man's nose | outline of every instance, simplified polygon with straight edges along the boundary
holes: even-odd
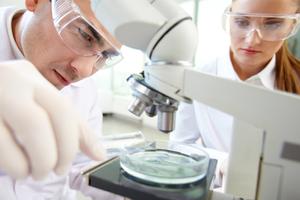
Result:
[[[247,34],[245,38],[245,41],[249,44],[255,45],[256,44],[260,44],[262,40],[260,31],[257,29],[254,29],[250,30]]]
[[[70,62],[73,71],[77,74],[80,79],[86,78],[87,77],[93,74],[94,70],[94,67],[96,63],[97,59],[97,57],[95,56],[91,56],[87,57],[83,56],[77,56]]]

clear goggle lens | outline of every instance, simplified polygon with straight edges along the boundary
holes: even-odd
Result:
[[[247,37],[253,32],[256,31],[259,36],[262,40],[269,41],[277,41],[284,40],[292,36],[296,33],[299,28],[299,24],[300,14],[273,15],[255,14],[248,14],[234,13],[228,10],[226,10],[223,15],[223,27],[225,31],[229,33],[233,37],[238,37],[242,38]]]
[[[81,56],[86,56],[95,57],[96,62],[95,64],[95,68],[98,69],[112,66],[119,62],[123,58],[119,50],[102,34],[87,20],[84,17],[80,12],[79,8],[74,4],[72,0],[52,0],[52,13],[54,25],[60,37],[67,47],[77,54]]]

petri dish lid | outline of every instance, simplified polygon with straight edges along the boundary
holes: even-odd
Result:
[[[188,184],[196,182],[202,179],[206,176],[209,160],[208,154],[199,146],[191,144],[174,143],[170,144],[166,142],[147,142],[145,146],[128,149],[120,155],[120,165],[123,170],[130,175],[138,179],[151,183],[164,184],[169,185]]]

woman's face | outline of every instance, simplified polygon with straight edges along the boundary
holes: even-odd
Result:
[[[241,36],[237,30],[234,34],[234,30],[230,30],[231,44],[231,48],[233,55],[233,63],[238,66],[242,70],[251,71],[251,69],[263,69],[264,67],[283,44],[283,40],[273,41],[266,41],[261,38],[258,31],[254,29],[256,29],[266,25],[270,27],[276,27],[278,22],[271,18],[265,18],[253,17],[249,18],[245,17],[247,21],[251,23],[251,28],[246,35]],[[295,14],[298,8],[297,3],[293,0],[235,0],[232,4],[232,13],[250,14],[257,13],[264,15],[291,14]],[[243,19],[235,19],[238,23],[245,23],[242,21],[237,21],[238,20],[245,20]]]

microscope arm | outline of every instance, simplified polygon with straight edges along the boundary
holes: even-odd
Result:
[[[184,76],[183,95],[187,96],[193,99],[227,113],[235,117],[227,175],[225,187],[225,192],[229,193],[249,199],[255,199],[259,200],[268,199],[299,199],[300,193],[298,186],[300,179],[300,156],[297,156],[300,151],[299,123],[300,111],[300,96],[276,90],[274,91],[261,87],[231,80],[202,73],[198,71],[190,69],[185,69]]]
[[[173,0],[101,0],[99,3],[93,6],[96,16],[112,35],[114,35],[123,45],[140,50],[152,61],[160,61],[169,62],[186,61],[191,62],[193,59],[197,44],[197,33],[196,28],[192,21],[191,17]]]

